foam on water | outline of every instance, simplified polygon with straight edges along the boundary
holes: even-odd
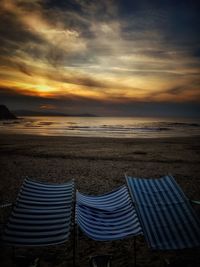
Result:
[[[139,137],[146,138],[165,137],[188,136],[193,136],[200,135],[200,121],[197,119],[174,119],[170,118],[166,119],[150,118],[142,118],[118,117],[120,118],[112,117],[42,117],[25,117],[18,120],[10,121],[0,121],[0,132],[5,133],[27,134],[38,135],[67,136],[83,136],[106,137],[126,138]]]

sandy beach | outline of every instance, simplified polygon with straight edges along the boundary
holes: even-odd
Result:
[[[134,139],[70,137],[60,137],[21,135],[5,135],[1,134],[0,137],[0,203],[14,202],[23,179],[27,176],[34,179],[53,182],[65,182],[74,178],[78,189],[82,192],[93,194],[98,194],[106,192],[115,188],[125,183],[124,174],[136,177],[157,178],[169,173],[173,175],[178,183],[189,198],[200,200],[200,137],[194,137],[150,139]],[[95,242],[79,233],[78,250],[79,266],[83,267],[89,266],[88,261],[89,256],[101,253],[108,253],[113,255],[113,266],[133,266],[134,259],[133,250],[133,238],[121,241],[109,242]],[[137,237],[137,260],[138,266],[161,266],[161,258],[164,257],[180,260],[185,263],[190,262],[190,266],[199,266],[200,258],[198,250],[189,250],[182,252],[176,252],[160,253],[152,252],[148,249],[143,237]],[[66,244],[60,246],[41,249],[30,249],[25,253],[35,254],[40,253],[41,257],[41,266],[72,266],[72,240]],[[4,249],[0,251],[1,262],[1,266],[13,266],[10,256],[11,252],[9,248]],[[5,222],[8,212],[3,211],[1,214],[1,223]]]

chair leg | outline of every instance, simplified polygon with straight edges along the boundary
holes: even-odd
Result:
[[[110,255],[95,255],[97,256],[92,256],[90,259],[90,267],[111,267],[111,262],[112,256]]]

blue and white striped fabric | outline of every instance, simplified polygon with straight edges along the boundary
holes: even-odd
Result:
[[[74,192],[74,183],[73,181],[63,184],[52,184],[33,181],[29,179],[25,179],[19,193],[14,207],[4,230],[2,239],[4,243],[14,246],[42,246],[58,244],[65,242],[68,239],[70,232],[72,209],[72,205]]]
[[[189,202],[180,188],[171,176],[166,176],[159,179],[141,179],[129,177],[126,178],[131,195],[136,205],[136,209],[138,213],[145,237],[150,248],[160,250],[169,250],[189,248],[200,246],[200,223]]]
[[[123,186],[112,192],[103,195],[97,196],[90,196],[82,194],[77,191],[76,196],[77,201],[76,208],[77,223],[84,233],[89,237],[94,240],[101,241],[108,241],[121,239],[125,238],[129,236],[134,236],[142,234],[141,227],[135,210],[132,203],[126,186]]]
[[[77,191],[76,197],[77,203],[80,205],[85,205],[85,206],[105,211],[111,211],[118,210],[125,207],[131,203],[131,200],[127,190],[127,186],[123,186],[111,192],[97,196],[91,196],[82,194],[78,192]]]

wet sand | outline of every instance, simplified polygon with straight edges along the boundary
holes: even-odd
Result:
[[[23,135],[6,135],[0,134],[0,202],[2,203],[14,201],[20,186],[25,176],[29,176],[30,178],[53,182],[65,182],[73,178],[75,179],[77,187],[81,192],[96,194],[106,192],[125,183],[124,173],[136,177],[153,177],[157,178],[169,173],[173,175],[178,183],[189,198],[200,200],[200,137],[148,139],[127,139],[95,138],[73,137],[54,137]],[[80,232],[78,245],[79,266],[89,266],[88,261],[88,256],[101,253],[108,253],[113,255],[113,266],[133,266],[134,259],[133,248],[133,238],[121,241],[109,242],[95,242],[87,238]],[[137,266],[161,266],[161,258],[166,257],[179,260],[185,263],[189,260],[190,264],[185,266],[198,266],[200,261],[199,250],[189,250],[182,252],[176,252],[160,253],[152,252],[148,249],[143,237],[137,237]],[[72,266],[72,239],[69,243],[60,246],[41,249],[31,249],[21,252],[33,255],[40,254],[41,262],[41,266]],[[10,257],[11,249],[5,249],[0,251],[1,262],[1,266],[14,266]],[[1,222],[5,222],[8,212],[8,208],[7,211],[1,211]]]

